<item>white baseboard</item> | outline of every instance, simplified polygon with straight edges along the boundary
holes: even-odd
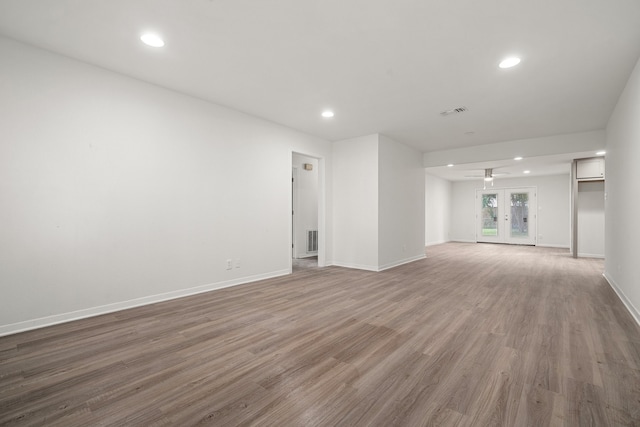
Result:
[[[376,272],[379,270],[376,266],[366,265],[351,263],[344,263],[337,261],[335,261],[330,264],[333,266],[342,267],[346,268],[357,269]]]
[[[603,259],[605,258],[604,254],[594,254],[582,253],[578,253],[578,257],[581,258],[594,258]]]
[[[96,316],[124,310],[132,308],[165,301],[225,288],[249,283],[257,281],[290,274],[288,269],[215,283],[191,288],[124,301],[86,309],[29,320],[6,325],[0,325],[0,337],[26,331]]]
[[[448,240],[440,240],[438,241],[428,242],[424,245],[427,246],[432,246],[442,244],[449,242]]]
[[[422,259],[426,259],[426,255],[422,254],[417,256],[412,257],[396,261],[381,266],[377,266],[357,264],[352,263],[332,262],[330,265],[347,268],[349,268],[370,271],[374,272],[378,272],[409,263]]]
[[[556,248],[560,248],[570,250],[569,246],[558,244],[544,244],[536,243],[536,245],[534,246],[543,247]],[[453,239],[454,240],[450,240],[450,242],[461,243],[479,243],[475,240],[471,240]]]
[[[625,294],[616,282],[605,272],[603,275],[605,279],[623,303],[638,325],[640,326],[640,312],[633,304]]]
[[[378,267],[378,271],[382,271],[385,270],[402,265],[406,264],[426,258],[426,254],[422,254],[416,256],[397,261],[383,265]]]
[[[551,244],[541,243],[537,243],[536,246],[541,247],[556,248],[565,249],[569,250],[570,248],[569,246],[560,244]]]

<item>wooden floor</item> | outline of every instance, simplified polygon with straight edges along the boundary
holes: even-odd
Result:
[[[571,258],[566,250],[498,245],[453,243],[427,248],[429,258],[380,273],[373,273],[334,267],[301,270],[292,275],[0,338],[0,425],[191,425],[201,423],[224,426],[245,425],[276,426],[416,426],[421,425],[502,426],[549,425],[586,426],[640,425],[640,330],[602,277],[603,261]]]

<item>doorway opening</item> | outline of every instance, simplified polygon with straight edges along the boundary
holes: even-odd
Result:
[[[291,198],[292,202],[291,217],[291,271],[316,268],[323,263],[320,259],[322,242],[321,235],[320,195],[321,191],[320,180],[320,173],[321,159],[297,153],[292,153],[292,177]]]
[[[476,190],[476,242],[499,243],[529,245],[536,245],[536,190],[533,186],[524,188],[480,190]]]

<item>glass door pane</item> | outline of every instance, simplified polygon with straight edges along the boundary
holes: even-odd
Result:
[[[523,187],[524,188],[476,190],[476,242],[505,243],[525,245],[536,245],[536,215],[537,209],[535,188]]]
[[[482,194],[482,208],[481,212],[482,216],[481,220],[482,224],[482,236],[498,236],[498,195],[494,193],[495,194]]]
[[[527,192],[520,193],[512,192],[510,196],[510,236],[513,238],[529,238],[529,193]]]

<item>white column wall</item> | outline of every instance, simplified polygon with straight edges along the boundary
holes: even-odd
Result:
[[[605,200],[605,275],[635,318],[640,324],[640,264],[638,260],[640,252],[640,228],[639,224],[640,210],[640,140],[640,60],[634,69],[607,125]]]
[[[425,238],[426,246],[444,243],[450,241],[451,225],[451,217],[452,213],[451,209],[452,197],[452,182],[442,178],[426,173],[425,174]]]
[[[422,156],[420,152],[380,134],[379,142],[379,250],[378,269],[384,269],[426,257],[425,256],[424,226],[425,210],[425,193],[424,170],[422,166]]]
[[[334,236],[333,265],[377,271],[378,265],[378,135],[370,135],[357,138],[335,142],[333,146],[333,181],[334,185],[333,194],[333,216]]]

